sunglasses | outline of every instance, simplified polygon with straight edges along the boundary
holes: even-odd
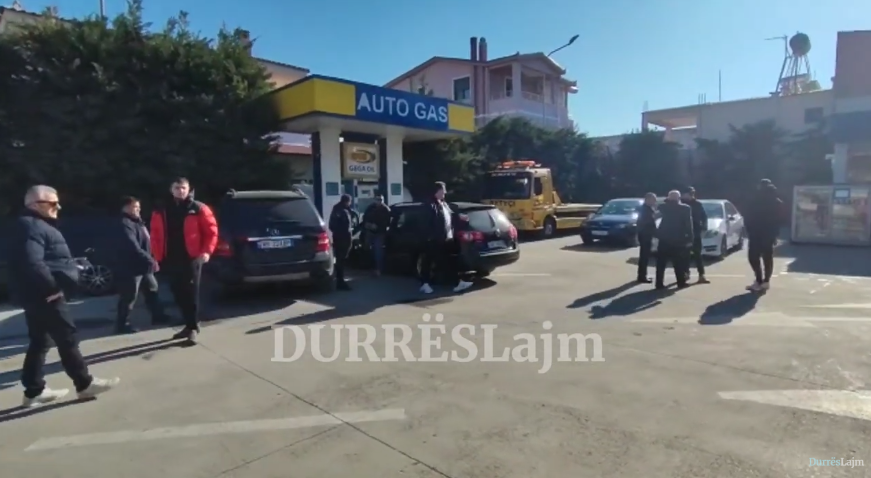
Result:
[[[49,201],[39,200],[41,201],[36,201],[37,204],[40,204],[47,205],[53,208],[60,208],[60,202],[58,201]]]

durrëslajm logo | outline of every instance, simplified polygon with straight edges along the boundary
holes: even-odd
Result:
[[[538,373],[543,374],[551,369],[556,351],[556,362],[603,362],[601,337],[597,334],[565,333],[556,334],[549,332],[553,327],[552,321],[543,321],[542,326],[545,334],[519,333],[512,336],[512,346],[503,346],[496,355],[496,324],[473,325],[469,324],[455,324],[448,330],[442,314],[423,314],[422,323],[414,327],[407,324],[383,324],[378,328],[368,324],[332,324],[328,326],[332,333],[332,355],[325,356],[321,341],[329,336],[325,324],[313,324],[305,326],[286,326],[275,329],[273,362],[293,362],[302,358],[308,351],[314,359],[320,362],[336,362],[345,353],[344,362],[372,361],[377,362],[450,362],[467,363],[477,360],[483,362],[519,362],[542,363]],[[416,355],[411,345],[416,333],[419,340],[419,348]],[[291,353],[287,354],[286,343],[289,336],[293,336]],[[380,333],[384,347],[375,349]],[[483,341],[483,354],[478,348]],[[588,358],[588,345],[593,351]]]

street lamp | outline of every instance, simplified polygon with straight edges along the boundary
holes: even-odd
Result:
[[[567,43],[559,47],[547,54],[547,57],[549,57],[555,53],[571,45],[580,37],[577,33],[576,35],[572,36]]]

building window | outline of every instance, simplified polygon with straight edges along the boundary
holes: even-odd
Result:
[[[467,102],[471,100],[471,84],[470,77],[466,77],[458,78],[453,80],[453,100],[461,102]]]
[[[824,109],[821,107],[816,107],[812,108],[806,108],[804,112],[804,124],[812,124],[822,122],[824,119]]]
[[[513,93],[513,78],[509,77],[505,77],[505,97],[511,97]]]

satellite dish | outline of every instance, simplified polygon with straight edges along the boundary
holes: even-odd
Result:
[[[799,57],[806,56],[809,52],[811,48],[811,43],[808,35],[801,33],[797,33],[789,39],[789,46],[791,51],[794,56]]]

